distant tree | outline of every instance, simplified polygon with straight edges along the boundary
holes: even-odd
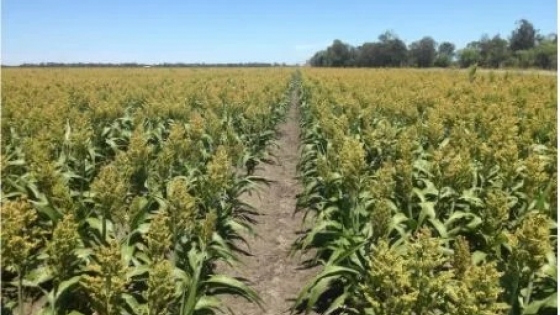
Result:
[[[479,42],[480,58],[480,64],[486,67],[497,68],[501,66],[505,63],[508,58],[509,54],[508,48],[508,44],[507,40],[501,38],[500,35],[496,35],[491,39],[486,35],[481,38]]]
[[[453,60],[455,53],[455,46],[453,43],[449,42],[442,42],[438,47],[437,57],[436,58],[433,64],[437,67],[449,67],[451,64]]]
[[[386,32],[378,37],[379,41],[381,55],[380,66],[400,67],[406,63],[408,51],[406,44],[394,33],[390,31],[386,31]]]
[[[458,52],[458,59],[460,67],[465,68],[469,67],[480,62],[480,54],[479,50],[471,46],[463,49]]]
[[[544,39],[538,46],[534,48],[534,65],[541,68],[546,69],[553,69],[557,68],[557,43],[555,38],[554,40],[548,39]]]
[[[533,48],[535,44],[537,36],[537,32],[534,27],[533,24],[526,20],[527,19],[523,19],[517,22],[517,27],[512,33],[510,39],[510,49],[514,52],[521,50],[525,50]]]
[[[331,46],[327,48],[328,64],[326,65],[335,67],[348,66],[351,55],[351,46],[337,39],[333,41]]]
[[[438,47],[438,54],[453,57],[453,56],[455,52],[455,48],[456,48],[454,44],[450,42],[444,41],[446,42],[442,42]]]
[[[468,67],[476,64],[484,67],[495,68],[504,66],[517,67],[539,67],[547,69],[554,69],[557,65],[556,59],[557,53],[557,34],[550,34],[546,36],[540,34],[529,21],[523,19],[516,22],[516,27],[511,33],[509,40],[502,38],[499,34],[492,37],[484,34],[480,40],[469,42],[464,49],[455,52],[456,48],[452,42],[442,42],[439,46],[432,37],[427,36],[407,46],[394,32],[388,31],[378,36],[378,41],[372,42],[366,42],[360,46],[354,47],[337,39],[327,48],[314,54],[308,62],[311,66],[336,67],[399,67],[405,65],[421,67],[448,67],[456,60],[461,67]]]
[[[405,43],[395,34],[392,32],[388,31],[378,36],[379,42],[367,42],[355,49],[356,54],[355,59],[356,65],[363,67],[399,67],[405,64],[407,60],[407,48]]]
[[[433,66],[436,56],[436,43],[434,39],[430,37],[426,36],[418,41],[414,42],[410,45],[409,52],[411,63],[416,66],[421,67],[428,67]]]
[[[407,49],[406,44],[393,33],[388,31],[378,37],[379,41],[377,42],[372,42],[366,43],[356,48],[356,65],[364,67],[399,67],[405,64],[407,59]]]
[[[450,57],[443,55],[438,55],[434,61],[434,66],[437,67],[445,68],[451,66],[452,62],[452,60]]]
[[[527,68],[533,66],[535,63],[535,50],[533,49],[529,49],[525,50],[519,50],[515,52],[515,56],[517,60],[517,65],[522,68]]]
[[[357,65],[358,53],[358,49],[355,47],[349,45],[349,57],[345,65],[347,67],[356,67]]]
[[[309,60],[309,64],[312,66],[319,67],[323,67],[327,66],[327,58],[328,60],[327,51],[325,50],[321,50],[313,55],[311,59]]]
[[[380,45],[377,43],[365,43],[357,48],[357,59],[356,61],[358,66],[363,67],[374,67],[379,66],[378,57],[381,53]]]

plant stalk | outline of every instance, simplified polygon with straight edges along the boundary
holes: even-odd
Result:
[[[532,272],[529,279],[529,283],[527,291],[527,295],[525,297],[524,302],[524,306],[528,305],[530,301],[533,289],[533,283],[535,272]]]
[[[183,300],[182,302],[183,306],[181,311],[181,315],[191,315],[194,313],[194,309],[196,304],[196,297],[198,289],[198,284],[202,267],[202,261],[198,261],[196,270],[194,270],[194,274],[192,279],[191,286],[189,290],[187,299],[185,300],[186,291],[183,292]]]
[[[23,293],[23,273],[21,270],[21,268],[18,268],[18,295],[19,313],[20,315],[24,315]]]

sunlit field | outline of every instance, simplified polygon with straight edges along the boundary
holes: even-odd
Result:
[[[285,309],[334,314],[556,314],[557,247],[557,78],[546,73],[517,73],[508,71],[385,69],[335,69],[275,67],[271,68],[32,68],[2,69],[1,210],[2,312],[17,314],[212,314],[229,308],[235,295],[262,306],[262,293],[255,284],[222,268],[229,264],[250,275],[259,271],[238,263],[256,258],[246,255],[245,242],[266,242],[267,237],[276,241],[288,222],[299,232],[290,239],[291,250],[270,249],[280,257],[303,254],[310,259],[301,265],[316,269],[311,279],[295,278],[299,283]],[[249,203],[246,196],[266,186],[278,187],[278,193]],[[273,215],[290,199],[296,205],[285,218]],[[269,170],[297,163],[297,178],[284,171]],[[259,224],[274,221],[279,230],[259,230]],[[296,222],[287,221],[294,211],[301,215]],[[292,161],[283,160],[287,153],[298,154]]]

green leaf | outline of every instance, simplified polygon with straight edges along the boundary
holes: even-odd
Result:
[[[390,225],[393,226],[395,226],[404,222],[408,221],[409,219],[404,213],[400,212],[392,216]]]
[[[460,197],[459,196],[459,200],[466,202],[471,205],[474,206],[478,207],[482,207],[484,206],[484,202],[480,198],[476,196],[476,192],[475,188],[474,188],[467,190],[463,191]]]
[[[439,236],[443,238],[447,238],[448,237],[448,233],[445,225],[439,220],[435,218],[431,218],[428,220],[438,232]]]
[[[46,199],[41,202],[31,201],[35,206],[38,212],[43,214],[47,216],[51,221],[56,222],[64,216],[57,210],[50,205]]]
[[[150,224],[148,223],[141,223],[143,224],[139,224],[137,229],[134,231],[144,235],[148,233],[149,229]]]
[[[85,248],[78,248],[80,249],[75,249],[74,252],[77,258],[80,259],[85,260],[89,258],[92,254],[93,253],[91,249]]]
[[[434,202],[421,202],[420,204],[421,210],[419,216],[418,225],[421,226],[426,218],[427,217],[430,219],[435,219],[436,215],[435,210],[435,206]]]
[[[196,301],[195,309],[196,311],[205,310],[217,310],[221,312],[223,312],[221,308],[220,308],[222,305],[221,301],[217,298],[212,296],[203,296]]]
[[[241,223],[235,220],[231,219],[226,221],[226,226],[227,226],[231,228],[237,235],[241,235],[244,233],[251,234],[249,235],[254,234],[254,233],[250,226]]]
[[[142,275],[148,273],[150,270],[150,266],[148,265],[142,265],[140,266],[136,266],[131,269],[127,274],[127,278],[130,278]]]
[[[331,254],[331,258],[329,260],[328,265],[333,265],[341,263],[343,261],[349,257],[354,255],[359,249],[363,248],[366,241],[361,241],[355,245],[350,248],[340,248],[336,250]],[[361,266],[361,262],[356,265]]]
[[[343,225],[338,222],[333,220],[325,220],[314,226],[312,230],[308,233],[302,245],[304,249],[315,241],[320,240],[319,235],[326,233],[336,233],[341,234],[343,229]],[[322,246],[319,243],[318,246]]]
[[[86,219],[86,221],[90,226],[92,228],[100,233],[101,233],[102,229],[102,220],[98,218],[92,217],[90,217]],[[111,221],[109,220],[107,220],[106,224],[107,232],[108,232],[112,231],[113,225]]]
[[[133,295],[125,293],[122,297],[123,299],[130,308],[137,314],[144,314],[148,304],[140,304]]]
[[[306,309],[306,313],[310,312],[312,308],[317,302],[322,294],[329,289],[329,285],[334,277],[332,276],[330,277],[324,277],[320,279],[316,282],[314,284],[311,288],[311,290],[309,294],[309,300],[308,300]]]
[[[46,266],[42,266],[35,269],[34,269],[25,276],[23,280],[23,285],[29,287],[38,287],[45,282],[51,280],[53,277],[52,272],[50,268]]]
[[[121,245],[121,254],[123,258],[126,262],[130,262],[132,260],[135,248],[135,246],[133,245],[129,245],[130,241],[130,239],[129,239]]]
[[[430,164],[428,161],[419,159],[421,160],[416,160],[413,164],[413,166],[416,171],[429,177],[433,177],[429,169],[430,168]]]
[[[475,265],[477,265],[486,260],[487,254],[481,251],[476,251],[471,254],[472,262]]]
[[[315,282],[316,282],[323,278],[343,275],[345,274],[358,275],[361,273],[360,272],[349,268],[335,265],[327,265],[322,272],[318,274],[315,278]]]
[[[544,301],[542,306],[545,308],[557,308],[558,299],[557,294],[557,292],[555,292],[545,300]]]
[[[420,189],[416,187],[415,186],[412,190],[412,194],[418,197],[419,198],[421,203],[426,201],[425,195],[423,191],[423,190]]]
[[[331,303],[329,307],[324,313],[325,314],[332,314],[332,313],[336,314],[335,312],[340,309],[344,308],[346,299],[347,299],[349,293],[345,292],[339,296]]]
[[[470,230],[474,230],[482,223],[482,219],[478,216],[473,216],[473,217],[472,221],[467,224],[466,227]]]
[[[197,270],[199,266],[204,260],[205,256],[205,252],[200,252],[195,248],[197,247],[193,247],[188,253],[188,261],[190,266],[192,270]]]
[[[213,288],[220,288],[221,290],[238,295],[248,300],[248,301],[256,303],[262,308],[261,300],[255,291],[250,288],[243,282],[231,277],[224,275],[213,275],[208,279],[203,282]]]
[[[451,216],[445,221],[445,225],[448,227],[453,223],[456,221],[461,219],[465,217],[472,216],[472,214],[461,211],[456,211],[451,214]]]
[[[557,291],[549,296],[543,299],[531,302],[523,309],[523,315],[533,315],[538,314],[541,309],[551,308],[552,309],[557,309]]]
[[[55,299],[57,300],[68,290],[75,285],[79,283],[81,276],[75,276],[67,280],[61,282],[58,286]]]

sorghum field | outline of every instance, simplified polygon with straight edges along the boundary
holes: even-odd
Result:
[[[299,209],[312,217],[312,226],[295,244],[295,249],[316,251],[311,263],[321,264],[322,270],[301,292],[298,299],[308,310],[317,305],[321,295],[328,290],[330,298],[326,303],[327,313],[337,310],[350,314],[531,314],[556,313],[557,249],[557,146],[557,86],[556,77],[500,74],[477,75],[473,68],[470,73],[369,70],[309,70],[304,72],[301,110],[302,152],[299,170],[305,187],[298,200]]]
[[[103,69],[28,69],[2,70],[1,222],[2,314],[209,314],[230,310],[238,314],[324,313],[329,314],[516,314],[557,314],[557,78],[549,75],[443,71],[339,69],[200,69],[157,68]]]
[[[258,295],[242,281],[214,272],[216,262],[234,263],[238,257],[233,241],[239,239],[240,233],[252,230],[250,214],[255,211],[238,197],[263,179],[253,175],[255,166],[267,156],[267,147],[273,138],[276,125],[284,116],[289,100],[291,71],[240,70],[64,69],[3,70],[2,86],[2,312],[28,313],[38,299],[44,314],[207,314],[222,307],[218,295],[222,293],[238,294],[254,302],[260,302]]]

